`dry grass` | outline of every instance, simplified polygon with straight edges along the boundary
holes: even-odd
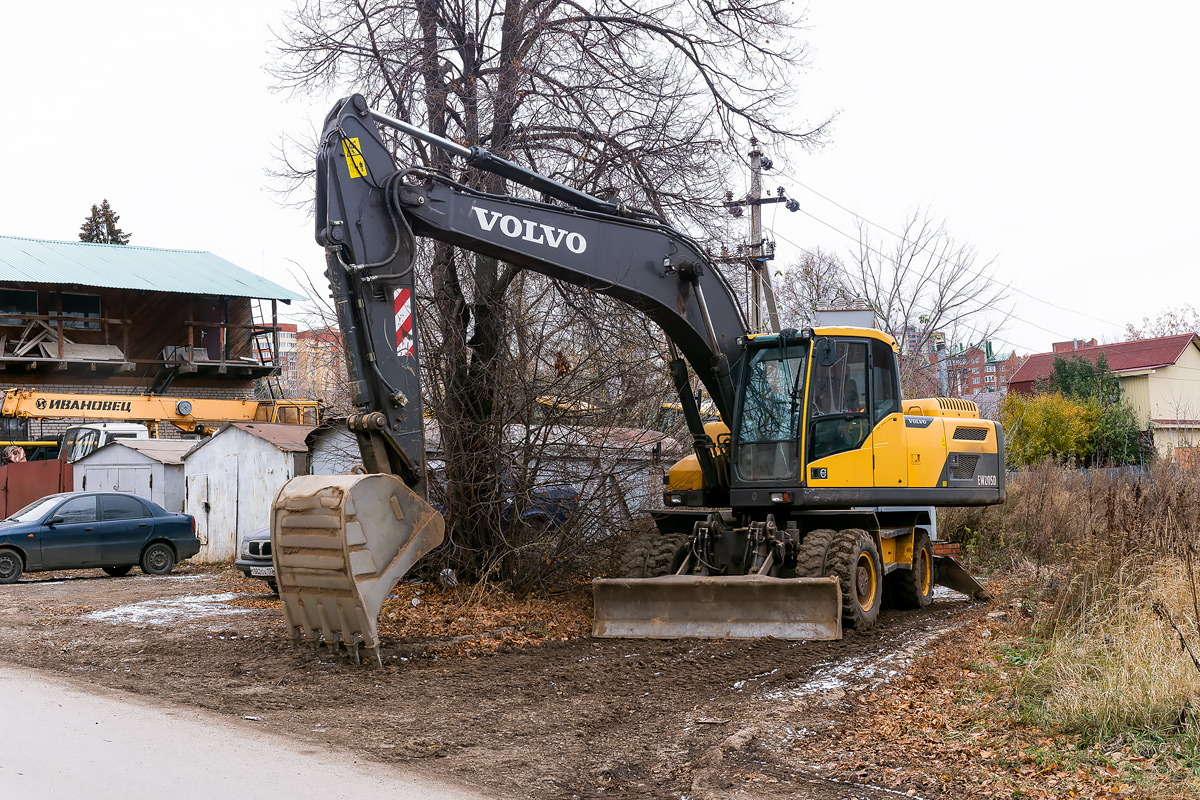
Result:
[[[1032,662],[1020,686],[1032,703],[1032,712],[1043,724],[1051,723],[1104,738],[1131,732],[1172,740],[1200,759],[1200,671],[1181,644],[1177,629],[1193,649],[1200,643],[1191,584],[1184,565],[1177,561],[1164,561],[1149,567],[1121,569],[1110,586],[1091,585],[1082,613],[1073,619],[1062,617],[1047,641],[1047,650]],[[1156,606],[1167,613],[1156,613]]]
[[[1029,607],[1038,609],[1021,656],[1024,667],[1015,685],[1025,717],[1034,725],[1070,732],[1092,742],[1123,741],[1145,757],[1170,752],[1169,763],[1182,764],[1187,785],[1200,792],[1200,667],[1186,649],[1200,657],[1200,605],[1186,564],[1195,559],[1200,538],[1200,476],[1162,462],[1148,470],[1078,471],[1048,463],[1010,478],[1008,501],[1002,507],[983,509],[948,509],[938,517],[942,533],[962,542],[973,569],[1031,570]]]
[[[951,508],[939,510],[939,529],[943,536],[962,542],[973,566],[1008,568],[1023,560],[1031,560],[1038,569],[1051,569],[1073,561],[1090,565],[1097,557],[1115,571],[1130,557],[1182,557],[1195,548],[1200,527],[1200,476],[1180,469],[1163,461],[1146,470],[1071,470],[1048,461],[1034,469],[1009,476],[1007,501],[1001,506],[982,508]]]

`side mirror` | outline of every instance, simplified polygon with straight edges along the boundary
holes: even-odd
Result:
[[[66,521],[64,516],[56,514],[47,519],[45,524],[49,525],[62,524]]]
[[[833,340],[823,336],[815,345],[817,362],[820,366],[828,368],[834,365],[837,360],[836,346]]]

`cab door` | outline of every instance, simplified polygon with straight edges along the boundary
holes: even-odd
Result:
[[[868,350],[866,340],[860,339],[822,337],[814,347],[824,355],[815,359],[811,372],[807,402],[809,420],[806,438],[808,486],[812,488],[841,488],[870,486],[872,479],[870,439],[871,427],[868,403]]]
[[[873,456],[873,485],[878,488],[906,486],[908,481],[908,454],[906,428],[901,410],[897,361],[895,354],[890,345],[880,340],[872,340],[870,346],[871,394],[870,398],[873,427],[871,445]]]

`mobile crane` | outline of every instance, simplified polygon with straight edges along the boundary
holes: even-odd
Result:
[[[864,328],[817,328],[756,335],[749,330],[733,292],[698,243],[654,215],[588,195],[476,147],[466,147],[370,109],[361,95],[342,99],[327,116],[317,158],[316,241],[325,248],[327,271],[343,335],[356,414],[347,420],[359,443],[367,475],[294,477],[277,495],[272,513],[273,558],[286,620],[296,638],[347,646],[358,660],[360,647],[379,649],[375,621],[391,586],[421,557],[443,540],[444,520],[427,502],[417,339],[398,345],[394,297],[414,290],[415,237],[427,237],[490,256],[624,301],[652,318],[671,343],[669,368],[696,452],[669,470],[663,493],[668,507],[657,516],[663,554],[638,577],[595,581],[595,636],[839,638],[843,627],[869,628],[887,595],[899,606],[928,604],[936,580],[974,591],[979,586],[956,565],[935,560],[929,542],[931,506],[997,504],[1005,498],[1002,430],[968,402],[949,399],[901,400],[895,342],[883,332]],[[376,126],[390,127],[542,194],[542,202],[478,191],[430,169],[396,167]],[[704,386],[722,421],[705,423],[690,384],[693,373]]]
[[[144,437],[154,434],[157,423],[168,422],[186,433],[212,434],[219,425],[232,421],[248,421],[316,425],[318,421],[318,401],[284,399],[252,400],[187,399],[161,396],[54,393],[25,388],[12,388],[1,392],[0,419],[24,420],[71,419],[107,420],[111,423],[142,423],[145,427]],[[74,462],[116,437],[106,434],[104,422],[97,426],[86,424],[68,428],[63,437],[64,447],[60,449],[60,458]],[[44,441],[27,444],[49,444]]]

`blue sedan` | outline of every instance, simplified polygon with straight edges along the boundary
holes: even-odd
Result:
[[[125,575],[137,564],[145,574],[161,575],[169,573],[177,562],[195,555],[200,550],[200,541],[195,535],[195,519],[189,515],[169,512],[144,498],[118,492],[57,493],[36,501],[0,522],[0,584],[15,582],[22,573],[63,569],[100,568],[111,576]]]

